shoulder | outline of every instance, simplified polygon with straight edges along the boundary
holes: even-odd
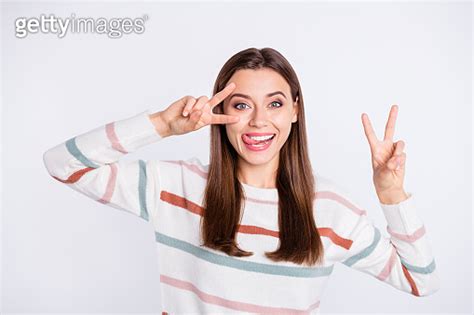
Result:
[[[161,175],[165,175],[168,177],[175,177],[178,175],[182,175],[187,178],[196,176],[207,180],[207,176],[209,165],[204,163],[197,157],[192,157],[187,159],[173,160],[157,160],[158,167],[158,171],[161,172]],[[178,179],[182,178],[180,176]]]
[[[157,170],[159,182],[160,190],[170,192],[192,202],[198,203],[202,196],[207,182],[208,166],[202,162],[198,157],[192,157],[191,158],[178,160],[157,160],[158,166]]]
[[[354,198],[351,191],[343,182],[336,180],[328,175],[313,171],[315,182],[315,186],[316,194],[320,192],[323,193],[323,192],[335,198],[342,199],[353,202]]]
[[[318,172],[314,173],[315,181],[315,214],[322,220],[328,219],[331,222],[324,222],[331,225],[339,223],[347,220],[353,223],[360,219],[361,216],[366,216],[367,212],[356,200],[356,199],[346,185],[324,174]]]
[[[330,192],[336,194],[345,194],[346,190],[342,185],[331,177],[326,174],[319,172],[313,171],[313,175],[315,182],[315,187],[316,193],[321,192]]]

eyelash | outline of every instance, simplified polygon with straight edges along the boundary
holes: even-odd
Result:
[[[277,103],[278,103],[281,105],[276,107],[277,108],[279,108],[283,106],[282,102],[278,101],[274,101],[270,104]],[[238,103],[233,106],[233,107],[239,110],[242,110],[236,107],[241,104],[246,104],[244,103]]]

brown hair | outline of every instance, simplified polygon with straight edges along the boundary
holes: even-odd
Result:
[[[278,195],[279,249],[264,254],[273,261],[289,261],[299,264],[312,265],[321,262],[323,254],[323,245],[314,220],[313,203],[315,194],[314,179],[308,153],[304,113],[304,104],[300,85],[295,71],[282,54],[271,48],[249,48],[235,54],[224,65],[218,75],[213,90],[213,95],[223,89],[233,74],[240,69],[254,69],[269,68],[279,73],[289,84],[293,102],[299,97],[297,121],[293,123],[289,136],[279,153],[279,162],[276,180]],[[224,124],[212,124],[210,132],[210,162],[207,181],[203,203],[204,213],[201,219],[203,245],[226,253],[232,256],[249,256],[253,254],[238,247],[235,239],[244,206],[244,191],[237,177],[237,153],[228,139]],[[214,108],[214,113],[223,113],[223,101]]]

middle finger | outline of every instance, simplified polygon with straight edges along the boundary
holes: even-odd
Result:
[[[209,100],[207,96],[203,96],[199,97],[197,102],[196,103],[192,108],[191,111],[200,110],[207,104]]]
[[[229,96],[231,92],[235,89],[236,85],[232,82],[229,84],[223,89],[217,93],[210,99],[209,104],[209,105],[211,109],[211,112],[214,107],[222,102],[225,98]]]

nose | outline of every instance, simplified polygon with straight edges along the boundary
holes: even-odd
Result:
[[[255,110],[253,111],[252,116],[249,122],[250,125],[252,126],[259,127],[263,127],[267,125],[268,121],[267,113],[265,109],[257,106]]]

